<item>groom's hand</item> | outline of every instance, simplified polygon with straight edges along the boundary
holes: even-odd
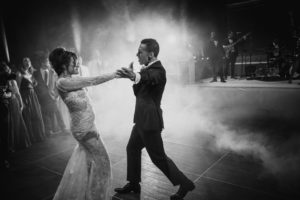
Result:
[[[117,76],[120,78],[127,78],[133,81],[135,80],[135,73],[131,70],[128,68],[121,68],[123,69],[118,69],[116,72]]]
[[[129,65],[129,70],[130,68],[133,72],[133,63],[132,61]]]
[[[125,76],[126,77],[133,81],[135,80],[136,76],[136,75],[133,70],[133,69],[131,64],[129,68],[124,68],[123,66],[122,71],[122,72]]]

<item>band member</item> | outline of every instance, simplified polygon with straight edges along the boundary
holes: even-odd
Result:
[[[296,45],[294,51],[294,61],[290,69],[289,83],[292,83],[292,78],[293,80],[294,75],[296,72],[299,73],[300,59],[300,36],[298,39],[297,37]]]
[[[279,58],[281,55],[281,49],[279,43],[279,41],[276,37],[272,42],[272,56],[275,58]]]
[[[207,56],[209,57],[210,63],[212,69],[213,75],[213,80],[210,81],[213,82],[217,82],[217,76],[219,73],[221,82],[225,82],[224,78],[223,69],[223,63],[224,51],[219,41],[216,36],[216,34],[215,32],[211,32],[210,38],[207,49]]]
[[[276,38],[274,38],[271,43],[269,49],[268,58],[269,68],[276,68],[279,72],[281,68],[283,63],[282,54],[282,49],[278,39]]]
[[[229,31],[228,35],[224,42],[223,47],[225,51],[225,79],[227,79],[229,67],[230,65],[230,74],[231,78],[235,79],[236,78],[235,73],[235,67],[236,59],[238,55],[238,50],[237,45],[233,45],[236,41],[236,37],[233,31]]]

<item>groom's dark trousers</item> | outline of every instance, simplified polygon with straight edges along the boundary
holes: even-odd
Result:
[[[141,78],[138,84],[134,84],[133,88],[136,99],[136,104],[134,118],[134,122],[135,124],[132,130],[130,138],[126,149],[127,151],[127,180],[134,183],[137,183],[141,181],[141,150],[145,147],[153,163],[166,175],[173,185],[177,185],[182,183],[188,179],[177,167],[174,163],[165,153],[161,133],[164,127],[163,123],[162,110],[160,105],[166,82],[166,72],[159,60],[140,72]]]

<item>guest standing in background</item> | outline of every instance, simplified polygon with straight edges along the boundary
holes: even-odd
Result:
[[[8,83],[9,80],[15,78],[8,75],[5,71],[1,63],[0,72],[0,126],[1,130],[0,137],[0,145],[1,149],[0,156],[1,161],[0,165],[1,169],[4,168],[9,168],[8,156],[9,154],[8,138],[10,126],[9,120],[10,118],[10,113],[9,106],[11,95],[11,91],[9,90]]]
[[[23,103],[16,80],[13,79],[8,81],[8,87],[11,92],[11,98],[9,98],[9,108],[11,115],[10,113],[9,122],[9,129],[8,140],[9,150],[12,152],[17,151],[15,150],[26,148],[30,146],[31,142],[29,136],[22,114],[23,106],[24,108]],[[1,63],[1,67],[7,74],[12,75],[10,67],[5,63]]]
[[[79,56],[78,59],[78,63],[80,67],[79,70],[79,75],[83,77],[89,77],[90,75],[89,68],[87,66],[83,65],[83,60],[81,56]]]
[[[48,57],[45,53],[41,52],[37,54],[36,54],[34,58],[34,62],[37,69],[33,74],[34,79],[37,81],[37,85],[35,88],[36,93],[40,103],[41,107],[42,114],[45,127],[45,132],[47,136],[50,136],[55,134],[56,133],[61,132],[65,130],[65,126],[61,115],[56,104],[55,99],[52,98],[52,96],[49,85],[50,85],[50,69],[49,71],[50,66],[49,62]],[[51,77],[51,81],[53,81],[52,79]]]
[[[23,60],[23,71],[22,78],[20,86],[20,92],[24,103],[23,116],[26,126],[30,136],[30,140],[33,142],[42,141],[45,137],[45,129],[40,106],[38,99],[34,90],[34,88],[37,84],[37,83],[32,76],[32,72],[34,68],[32,67],[30,59],[26,56]]]
[[[54,113],[56,125],[55,124],[56,130],[55,128],[55,133],[61,133],[65,134],[69,133],[70,126],[69,128],[70,120],[70,118],[67,107],[66,106],[60,97],[57,90],[56,86],[56,82],[58,78],[57,74],[51,66],[50,65],[48,69],[49,71],[49,86],[48,86],[50,93],[50,95],[53,100],[55,104],[55,111]]]

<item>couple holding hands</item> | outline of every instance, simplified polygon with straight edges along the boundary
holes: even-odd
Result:
[[[105,74],[94,77],[72,77],[73,74],[78,74],[78,70],[77,57],[75,53],[67,51],[62,48],[57,48],[53,50],[49,56],[50,63],[59,77],[56,83],[56,86],[61,97],[67,106],[71,116],[71,131],[78,144],[73,153],[68,163],[61,181],[55,195],[54,200],[63,199],[61,200],[71,199],[106,200],[111,198],[110,190],[111,188],[111,167],[108,154],[96,127],[94,122],[95,116],[89,99],[84,88],[106,82],[115,78],[127,78],[133,81],[133,91],[136,98],[136,102],[134,116],[134,125],[126,148],[127,154],[127,179],[128,183],[122,188],[115,188],[115,192],[122,194],[131,192],[139,194],[141,190],[140,184],[141,180],[141,158],[142,148],[146,149],[153,163],[161,170],[174,186],[179,185],[179,190],[169,198],[172,200],[180,200],[184,198],[187,193],[195,188],[194,183],[190,180],[180,171],[172,160],[165,154],[161,133],[164,126],[163,121],[162,110],[160,106],[166,82],[166,72],[160,61],[157,58],[159,51],[159,45],[155,39],[143,39],[140,44],[137,54],[139,63],[143,66],[140,72],[134,72],[132,62],[128,68],[123,68],[111,74]]]

